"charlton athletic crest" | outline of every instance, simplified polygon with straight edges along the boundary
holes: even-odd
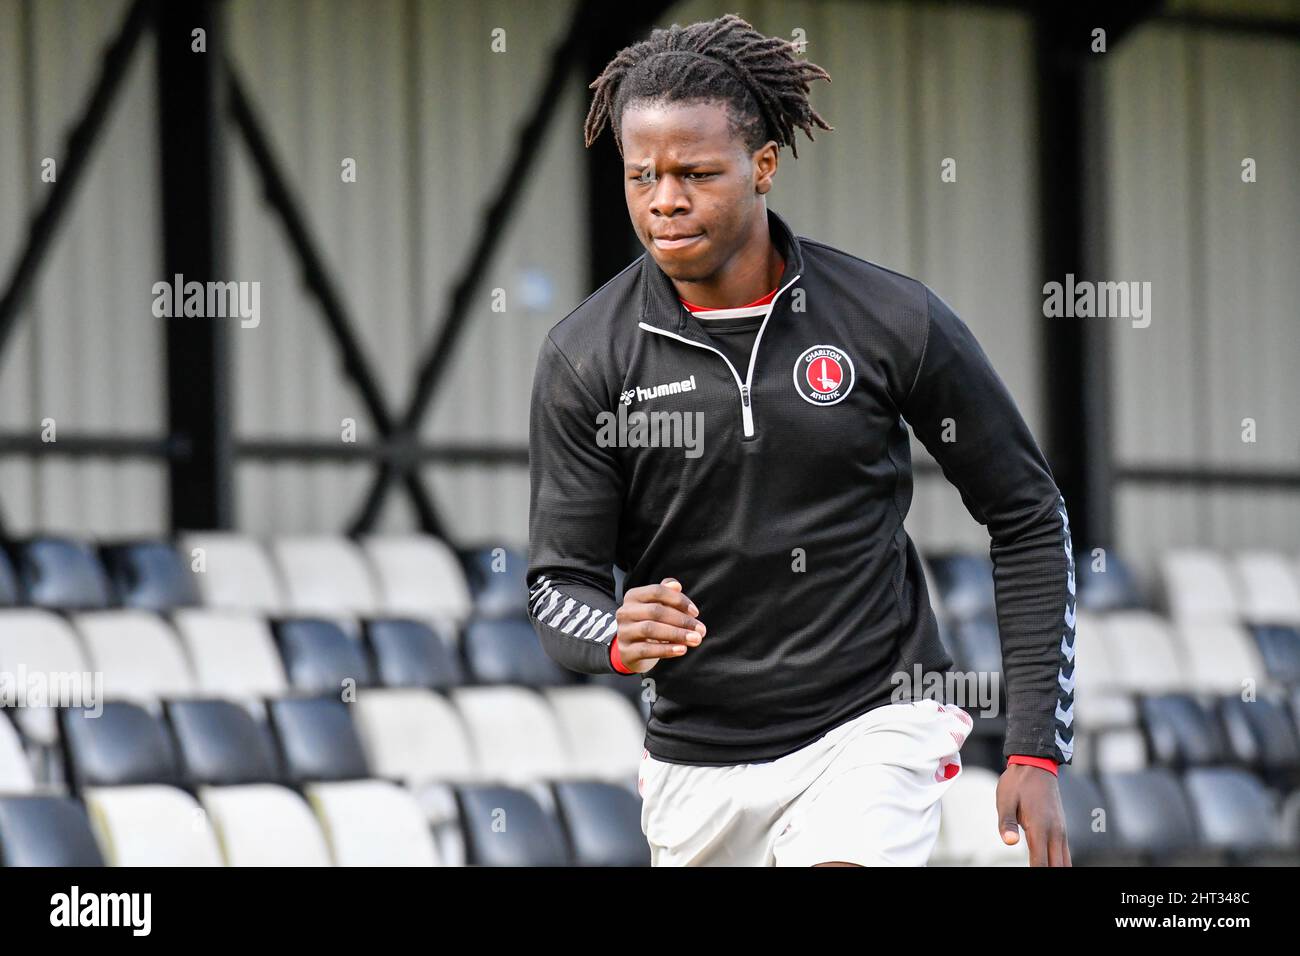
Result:
[[[826,345],[816,345],[804,351],[796,361],[793,372],[795,388],[805,400],[815,405],[833,405],[844,399],[852,389],[855,378],[854,366],[848,355],[839,348]]]

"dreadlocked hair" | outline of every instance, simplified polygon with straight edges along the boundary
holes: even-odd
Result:
[[[802,129],[811,141],[813,126],[830,131],[834,129],[810,106],[808,95],[812,79],[831,80],[824,68],[797,58],[793,42],[761,34],[740,16],[728,13],[714,20],[654,29],[649,38],[621,50],[588,88],[596,90],[585,125],[585,146],[590,147],[608,122],[622,156],[621,118],[626,105],[633,100],[672,102],[721,101],[727,104],[731,131],[753,152],[770,139],[790,147],[796,159],[795,130]]]

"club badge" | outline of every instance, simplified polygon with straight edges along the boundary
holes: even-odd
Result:
[[[851,360],[845,352],[838,348],[826,345],[816,345],[804,351],[796,361],[793,372],[794,386],[802,398],[814,405],[833,405],[844,399],[852,389],[855,379],[855,371]]]

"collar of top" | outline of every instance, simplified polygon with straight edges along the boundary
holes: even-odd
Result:
[[[692,317],[684,306],[671,280],[647,251],[642,257],[641,276],[642,296],[641,321],[660,329],[682,335],[690,335],[695,323],[687,324]],[[782,289],[803,271],[804,265],[800,242],[784,219],[769,207],[767,211],[770,236],[785,261],[785,267],[777,288]]]

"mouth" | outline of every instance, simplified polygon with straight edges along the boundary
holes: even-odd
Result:
[[[703,238],[703,234],[691,234],[687,235],[675,235],[671,237],[653,237],[653,241],[655,246],[660,249],[669,250],[679,249],[690,245]]]

